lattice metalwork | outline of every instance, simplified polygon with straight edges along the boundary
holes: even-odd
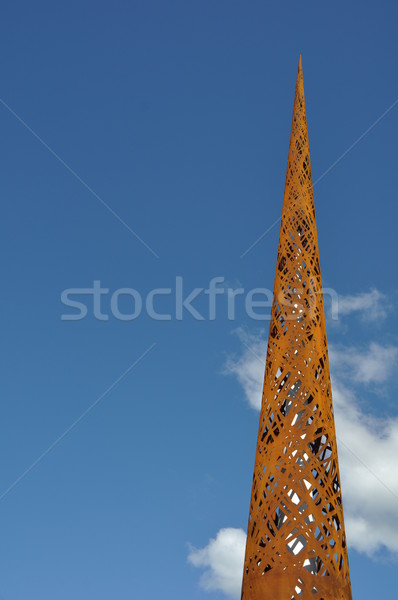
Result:
[[[328,359],[328,355],[310,161],[302,70],[300,57],[296,87],[274,290],[274,296],[268,344],[263,395],[253,481],[242,589],[242,600],[352,600],[345,534]]]

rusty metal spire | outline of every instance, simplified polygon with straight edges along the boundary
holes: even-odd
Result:
[[[301,60],[300,55],[297,78],[275,280],[263,393],[252,489],[242,589],[242,600],[352,600],[348,562],[332,400],[317,236]]]

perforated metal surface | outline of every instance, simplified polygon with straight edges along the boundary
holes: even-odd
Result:
[[[255,462],[242,590],[242,600],[351,600],[351,593],[333,412],[316,226],[301,61],[300,57],[297,79],[274,290],[274,297],[268,344],[262,405]]]

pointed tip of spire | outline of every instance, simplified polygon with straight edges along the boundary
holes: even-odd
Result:
[[[304,96],[303,83],[303,79],[302,60],[302,56],[300,52],[299,57],[298,68],[297,72],[296,87],[296,91],[300,91],[300,95]]]

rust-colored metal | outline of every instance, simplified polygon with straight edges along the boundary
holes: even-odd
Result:
[[[263,395],[252,489],[242,589],[242,600],[352,600],[345,533],[333,411],[317,236],[301,60],[300,56],[297,79],[274,290],[274,295],[267,352]]]

